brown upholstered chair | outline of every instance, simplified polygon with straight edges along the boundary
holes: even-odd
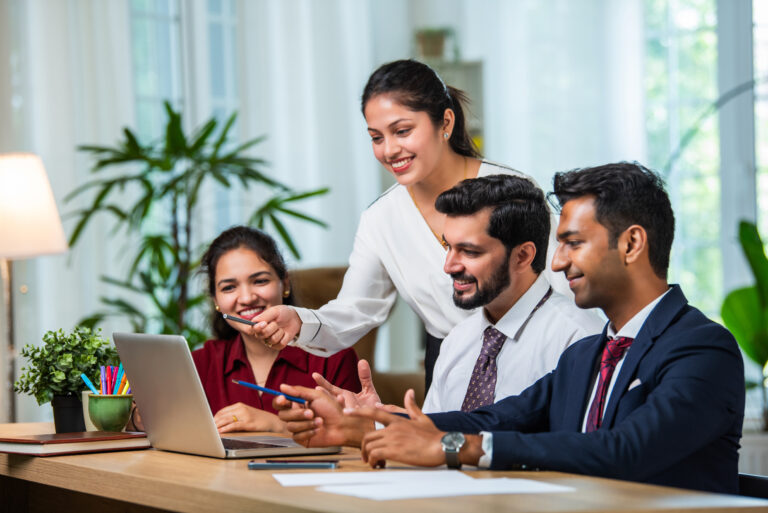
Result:
[[[409,387],[414,389],[417,403],[421,405],[425,396],[424,383],[424,372],[410,373],[384,373],[376,371],[375,360],[376,328],[356,342],[354,348],[359,358],[365,359],[370,363],[373,370],[373,380],[382,402],[388,404],[402,405],[405,392]],[[297,306],[301,306],[309,308],[318,308],[336,297],[341,288],[346,267],[322,267],[318,268],[300,269],[290,271],[290,280]]]

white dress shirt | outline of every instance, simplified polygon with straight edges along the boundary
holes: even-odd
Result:
[[[446,252],[414,204],[406,188],[396,184],[380,196],[362,215],[342,287],[336,299],[316,310],[295,308],[303,323],[298,337],[292,344],[318,355],[327,356],[351,346],[369,331],[383,323],[389,314],[398,292],[422,320],[428,334],[443,339],[454,326],[473,313],[456,307],[452,300],[452,280],[443,270]],[[480,165],[478,175],[507,174],[533,179],[512,169],[484,161]],[[556,290],[568,287],[563,277],[559,276],[553,281]]]
[[[541,274],[532,285],[494,326],[507,337],[496,359],[497,377],[494,402],[511,395],[517,395],[555,367],[561,354],[571,343],[584,337],[601,331],[604,323],[595,313],[578,308],[572,300],[554,291],[538,310],[531,313],[550,288],[549,280]],[[423,409],[424,413],[433,413],[460,410],[467,390],[474,367],[483,345],[483,334],[486,327],[492,325],[487,319],[483,309],[479,309],[468,318],[457,325],[443,341],[435,366],[432,384],[427,393]]]

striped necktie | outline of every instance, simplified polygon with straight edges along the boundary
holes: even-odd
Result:
[[[603,413],[607,397],[607,393],[616,365],[621,359],[625,351],[632,343],[634,339],[627,337],[618,337],[616,338],[609,338],[605,346],[602,357],[597,388],[594,398],[589,410],[586,426],[586,432],[591,432],[596,430],[601,426]]]

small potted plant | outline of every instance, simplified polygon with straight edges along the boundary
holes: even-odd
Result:
[[[67,334],[62,330],[46,332],[42,339],[44,344],[40,346],[29,344],[22,349],[21,355],[27,359],[27,365],[22,368],[22,374],[14,386],[15,392],[33,395],[40,405],[51,402],[53,409],[56,433],[85,431],[81,398],[81,391],[85,386],[81,378],[81,372],[92,379],[100,374],[100,365],[117,364],[117,353],[113,346],[101,337],[101,330],[95,331],[85,327],[78,326],[72,332]]]
[[[453,39],[453,56],[454,60],[458,60],[458,48],[454,30],[449,27],[425,27],[416,31],[415,36],[419,54],[423,59],[436,59],[441,60],[445,58],[445,44],[448,39]]]

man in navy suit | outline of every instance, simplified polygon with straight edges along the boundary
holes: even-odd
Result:
[[[405,395],[409,419],[372,408],[362,408],[348,413],[383,423],[385,428],[366,434],[361,443],[363,458],[374,466],[388,459],[424,466],[472,464],[493,469],[541,468],[726,493],[738,492],[738,452],[744,408],[744,382],[742,358],[732,334],[689,305],[679,286],[667,284],[667,271],[674,230],[674,218],[669,199],[658,176],[638,164],[620,163],[556,174],[553,191],[562,208],[558,234],[559,244],[552,267],[565,273],[580,308],[601,307],[609,321],[602,334],[582,339],[564,352],[556,368],[520,394],[468,413],[456,412],[424,415],[414,403],[412,390]]]

